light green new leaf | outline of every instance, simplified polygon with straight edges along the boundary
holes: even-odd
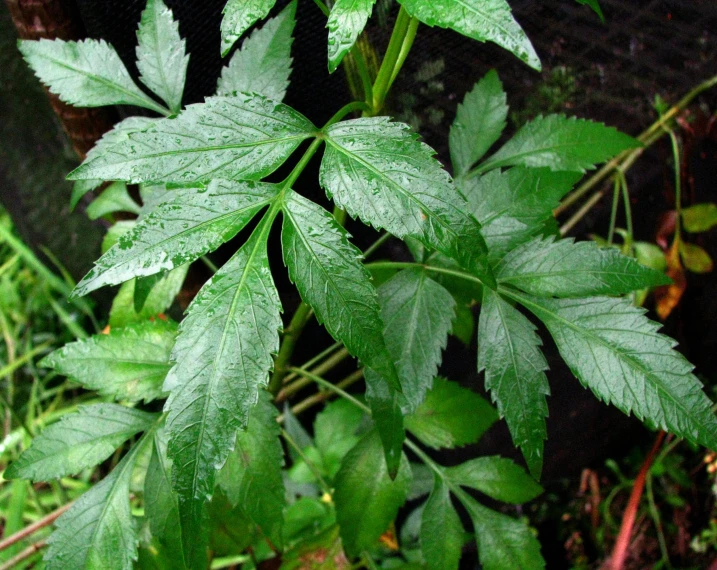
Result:
[[[337,205],[345,210],[353,217],[358,217],[377,228],[384,228],[400,238],[408,236],[416,238],[429,248],[438,250],[455,259],[466,269],[476,274],[490,286],[494,286],[494,279],[486,261],[487,252],[478,222],[469,214],[468,204],[434,156],[434,150],[419,141],[407,125],[390,121],[386,116],[345,121],[330,126],[326,132],[327,147],[320,170],[320,183]]]
[[[539,71],[541,67],[540,60],[527,36],[520,26],[513,18],[509,4],[504,0],[399,0],[409,14],[428,25],[452,29],[468,37],[482,42],[491,41],[511,52],[531,67]]]
[[[337,69],[345,55],[350,51],[357,39],[364,29],[372,11],[373,6],[376,0],[337,0],[331,9],[327,23],[329,31],[328,42],[328,48],[329,72],[332,73]]]
[[[244,42],[241,48],[234,53],[228,65],[222,69],[217,88],[217,95],[231,95],[236,92],[256,92],[278,102],[283,100],[288,86],[292,63],[291,48],[293,41],[293,32],[296,22],[295,17],[297,2],[293,1],[277,16],[271,19],[260,29],[255,30]]]
[[[95,466],[111,455],[121,444],[134,435],[150,428],[156,418],[156,414],[151,414],[115,404],[96,404],[80,407],[76,413],[65,415],[57,422],[49,426],[33,440],[32,446],[5,470],[4,475],[5,479],[20,478],[41,481],[47,481],[78,473],[84,469]]]
[[[489,390],[501,416],[505,418],[515,445],[520,447],[530,471],[535,477],[539,477],[542,470],[544,441],[547,437],[545,418],[548,414],[546,398],[550,391],[545,371],[549,368],[540,347],[542,343],[535,331],[536,327],[520,312],[494,292],[485,289],[479,318],[478,337],[478,371],[485,370],[485,387]]]
[[[162,384],[170,367],[170,354],[175,341],[177,325],[170,321],[155,320],[131,325],[125,328],[111,328],[109,334],[102,334],[67,344],[42,360],[40,365],[52,368],[61,374],[78,382],[87,388],[116,399],[137,402],[141,400],[147,402],[162,397]]]
[[[429,497],[422,510],[420,536],[421,551],[428,570],[457,570],[462,553],[465,532],[459,517],[451,501],[448,488],[441,477],[435,477],[435,485]]]
[[[599,17],[603,23],[605,20],[604,16],[598,1],[598,0],[575,0],[580,4],[589,6]]]
[[[494,269],[497,280],[502,284],[508,284],[540,297],[581,297],[595,295],[618,295],[645,288],[670,284],[670,280],[665,274],[646,267],[632,258],[623,255],[613,248],[601,248],[594,242],[574,242],[571,238],[555,241],[553,237],[544,238],[538,237],[508,253]]]
[[[317,414],[314,424],[315,445],[321,455],[322,461],[329,477],[333,478],[340,467],[341,462],[345,456],[360,440],[359,431],[365,416],[363,411],[345,399],[339,399],[328,404],[322,411]]]
[[[560,199],[571,190],[575,182],[581,177],[579,173],[563,172],[553,172],[546,168],[536,168],[515,167],[503,172],[496,170],[479,177],[464,178],[459,180],[459,187],[470,203],[470,210],[482,225],[481,231],[488,245],[490,261],[494,262],[498,260],[507,252],[542,231],[545,223],[553,217],[553,209],[558,206]]]
[[[42,39],[38,41],[28,40],[20,40],[18,45],[25,59],[41,81],[64,102],[79,107],[95,107],[109,105],[134,105],[147,108],[163,114],[164,109],[145,94],[136,86],[114,48],[102,40],[84,40],[80,42]]]
[[[283,207],[284,217],[282,232],[282,245],[285,264],[304,301],[314,309],[319,322],[323,324],[333,337],[343,342],[349,352],[382,375],[397,388],[399,383],[394,365],[383,338],[383,327],[376,293],[368,272],[361,263],[361,252],[348,241],[346,232],[326,210],[292,191],[288,193]]]
[[[501,148],[476,168],[479,173],[493,169],[518,165],[530,167],[548,167],[555,171],[569,171],[584,172],[624,151],[642,146],[639,141],[611,127],[607,127],[601,123],[556,114],[547,116],[540,116],[527,123]]]
[[[100,195],[92,201],[85,211],[90,220],[95,220],[106,215],[118,212],[127,212],[135,214],[139,214],[140,206],[130,197],[125,182],[114,182],[104,189]]]
[[[235,447],[217,477],[217,486],[221,488],[233,507],[241,506],[244,511],[259,528],[260,533],[269,539],[275,547],[281,548],[283,544],[282,528],[283,524],[283,510],[286,505],[285,490],[282,476],[283,450],[280,439],[280,427],[276,420],[277,412],[267,391],[260,391],[258,404],[251,410],[246,430],[238,432]]]
[[[480,562],[484,570],[544,570],[545,562],[541,554],[539,541],[532,533],[527,524],[497,512],[482,505],[462,491],[458,496],[471,517],[474,527]]]
[[[223,18],[221,24],[221,53],[222,57],[226,56],[234,44],[253,24],[267,16],[269,12],[276,2],[276,0],[228,0],[223,10]]]
[[[222,178],[233,180],[258,180],[270,174],[284,162],[303,141],[315,135],[315,127],[302,115],[283,104],[274,102],[260,95],[240,93],[234,97],[208,97],[205,103],[190,105],[176,117],[158,120],[149,129],[129,135],[129,140],[108,147],[102,155],[86,161],[68,175],[69,179],[87,179],[122,180],[133,183],[166,181],[187,183]]]
[[[129,570],[133,569],[133,561],[137,559],[137,537],[129,500],[130,484],[134,464],[147,439],[143,438],[129,452],[108,476],[93,486],[73,504],[71,508],[56,520],[56,531],[48,538],[49,548],[44,558],[47,570],[105,569]]]
[[[466,173],[490,148],[498,139],[505,128],[508,111],[507,98],[496,70],[491,70],[476,84],[472,91],[466,94],[462,104],[458,105],[456,117],[450,129],[449,140],[451,159],[454,170],[454,174],[457,178]]]
[[[563,358],[582,384],[591,389],[600,399],[613,404],[627,414],[633,413],[642,421],[712,449],[717,449],[717,420],[711,409],[712,403],[702,390],[702,385],[692,373],[693,366],[673,348],[677,343],[669,337],[656,333],[660,326],[644,317],[644,309],[633,306],[628,299],[603,297],[580,299],[544,299],[509,291],[510,296],[522,304],[544,322],[554,339]]]
[[[457,447],[476,442],[480,437],[497,419],[497,414],[494,408],[478,394],[455,383],[441,378],[436,378],[433,389],[428,393],[425,400],[418,408],[416,412],[405,419],[406,428],[425,444],[436,449]]]
[[[138,44],[136,51],[138,68],[141,81],[157,95],[165,101],[172,112],[177,113],[181,110],[181,106],[189,57],[185,51],[185,42],[180,36],[178,26],[171,11],[162,0],[148,0],[146,7],[142,14],[137,34]]]
[[[246,427],[250,412],[256,403],[260,389],[267,384],[269,372],[273,365],[272,355],[278,351],[281,306],[268,263],[266,242],[271,220],[264,220],[244,246],[225,264],[201,290],[188,309],[173,351],[174,365],[163,386],[171,394],[165,405],[169,438],[168,453],[174,464],[174,487],[179,496],[185,555],[188,560],[196,560],[203,551],[206,532],[202,523],[204,504],[213,493],[216,470],[223,465],[234,446],[237,430]]]
[[[121,283],[135,277],[148,276],[186,264],[215,249],[233,237],[263,208],[279,193],[277,187],[271,184],[214,180],[205,188],[191,188],[172,190],[173,197],[161,202],[133,228],[119,238],[118,243],[99,259],[92,270],[79,282],[74,294],[80,296],[106,285]]]
[[[385,462],[380,438],[376,431],[372,430],[362,438],[359,442],[345,457],[334,483],[335,488],[334,499],[336,514],[344,547],[350,556],[357,556],[364,550],[373,548],[381,535],[395,518],[399,509],[405,501],[410,487],[411,471],[407,458],[403,454],[398,472],[394,480],[390,479]]]
[[[384,335],[388,349],[394,360],[401,380],[402,390],[408,405],[408,413],[414,412],[424,399],[426,393],[432,386],[455,314],[455,302],[449,292],[442,286],[428,277],[426,273],[418,268],[400,272],[379,287],[378,292],[382,318],[385,326]]]
[[[450,483],[476,489],[494,499],[508,503],[519,504],[529,501],[540,495],[544,489],[511,460],[497,456],[486,456],[470,460],[456,466],[445,468],[445,474]]]
[[[709,230],[717,224],[717,204],[713,203],[701,203],[681,209],[681,212],[684,229],[689,232],[694,233],[704,232]]]

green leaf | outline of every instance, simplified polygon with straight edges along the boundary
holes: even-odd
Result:
[[[508,111],[507,98],[496,70],[491,70],[475,85],[472,91],[466,94],[462,104],[458,105],[456,117],[450,129],[449,142],[451,158],[456,178],[463,175],[483,156],[498,139],[505,128]]]
[[[475,328],[475,320],[471,308],[465,304],[458,303],[456,306],[456,316],[453,321],[451,327],[450,334],[456,337],[467,346],[469,346],[472,339]]]
[[[511,460],[497,456],[486,456],[470,460],[456,466],[445,468],[445,475],[451,483],[476,489],[494,499],[508,503],[519,504],[532,500],[543,492],[543,488]]]
[[[329,73],[333,73],[337,69],[345,55],[349,52],[364,29],[369,18],[376,0],[338,0],[334,3],[329,15],[327,25],[329,30],[328,47]]]
[[[314,423],[314,431],[316,446],[320,453],[324,465],[330,478],[334,477],[340,468],[341,462],[346,455],[360,440],[358,433],[365,416],[364,412],[347,400],[340,399],[330,403],[318,414]]]
[[[128,212],[138,214],[140,210],[139,206],[129,195],[126,184],[122,182],[115,182],[104,189],[100,195],[92,201],[85,211],[90,220],[95,220],[101,217],[117,212]]]
[[[271,184],[214,180],[205,188],[190,188],[172,191],[172,198],[161,202],[130,231],[120,237],[117,244],[99,259],[92,270],[80,281],[75,290],[75,295],[81,296],[103,286],[121,283],[135,277],[144,277],[184,265],[215,249],[233,237],[263,208],[279,193],[277,187]]]
[[[455,315],[454,308],[456,303],[446,289],[428,277],[425,271],[418,269],[403,270],[380,286],[378,290],[381,313],[385,328],[384,335],[388,349],[394,360],[400,377],[403,394],[407,400],[409,413],[415,411],[425,397],[426,393],[431,387],[441,361],[442,352],[446,345],[448,333]]]
[[[542,471],[544,441],[547,437],[545,418],[548,414],[546,398],[550,391],[545,371],[549,368],[540,347],[542,343],[535,331],[536,327],[520,312],[494,292],[485,289],[479,318],[478,339],[478,371],[485,370],[485,388],[489,390],[501,416],[505,418],[515,445],[520,447],[530,471],[537,479]]]
[[[418,408],[416,412],[405,419],[406,427],[421,441],[426,445],[436,449],[457,447],[476,442],[481,436],[497,419],[497,414],[494,408],[479,395],[453,382],[440,378],[436,378],[433,389],[428,393],[425,400]]]
[[[683,263],[688,270],[697,273],[707,273],[712,271],[713,267],[713,262],[708,253],[701,247],[684,241],[680,241],[679,246],[679,252]],[[665,279],[669,283],[669,279]]]
[[[644,288],[670,284],[670,279],[663,274],[642,265],[632,258],[622,255],[615,248],[601,248],[594,242],[575,242],[571,239],[555,240],[551,237],[547,238],[538,237],[508,253],[494,269],[497,280],[502,284],[508,284],[540,297],[581,297],[595,295],[619,295]]]
[[[457,570],[462,553],[465,532],[459,517],[451,502],[448,488],[441,477],[435,477],[435,485],[422,511],[420,536],[421,550],[427,570]]]
[[[606,22],[604,16],[600,6],[597,0],[575,0],[580,4],[589,6],[594,12],[598,15],[602,22]]]
[[[48,539],[49,548],[45,556],[46,570],[74,570],[80,568],[109,568],[127,570],[133,569],[133,561],[137,559],[137,538],[129,500],[129,489],[133,467],[146,439],[137,443],[108,476],[93,486],[73,504],[71,508],[57,519],[55,532]]]
[[[227,66],[223,68],[217,87],[217,95],[231,95],[236,92],[256,92],[278,102],[283,100],[288,86],[292,63],[291,48],[293,41],[293,32],[296,22],[295,17],[297,2],[293,1],[277,16],[268,21],[261,29],[255,30],[243,44],[241,50],[236,51]]]
[[[157,95],[165,101],[172,112],[177,114],[181,109],[182,97],[184,89],[189,58],[185,51],[185,42],[180,36],[178,26],[171,11],[162,0],[148,0],[146,7],[142,14],[137,34],[138,44],[136,51],[138,68],[141,81]]]
[[[276,420],[277,412],[267,391],[260,391],[258,404],[251,410],[246,430],[238,433],[234,450],[229,456],[224,466],[217,476],[217,486],[223,490],[233,507],[240,506],[259,528],[260,532],[271,541],[274,546],[282,548],[283,510],[286,504],[284,484],[282,479],[283,451],[280,439],[280,427]]]
[[[663,250],[658,246],[652,243],[638,241],[633,243],[633,247],[637,261],[645,266],[664,273],[667,269],[667,262]]]
[[[383,377],[367,367],[364,372],[364,376],[366,383],[366,401],[371,410],[374,423],[382,442],[389,477],[394,478],[399,470],[402,456],[402,450],[405,439],[404,419],[403,408],[406,401],[402,394],[386,381]]]
[[[223,10],[223,17],[221,25],[221,53],[222,57],[226,56],[234,44],[254,23],[266,17],[276,2],[276,0],[228,0]]]
[[[396,478],[392,480],[389,476],[383,454],[381,441],[376,431],[372,430],[362,438],[359,442],[346,456],[336,477],[334,499],[337,517],[344,546],[349,555],[357,556],[364,550],[373,548],[381,535],[395,518],[399,509],[405,501],[410,487],[411,472],[408,460],[403,455]]]
[[[527,36],[512,16],[510,7],[505,0],[399,0],[409,14],[428,25],[452,29],[468,37],[482,42],[491,41],[511,52],[531,67],[539,71],[541,67],[540,60]]]
[[[269,372],[273,365],[272,355],[278,352],[281,304],[271,276],[266,250],[266,241],[271,222],[271,217],[261,223],[247,242],[205,285],[189,307],[173,351],[173,358],[176,362],[165,382],[164,389],[171,393],[165,407],[169,437],[168,453],[174,464],[174,488],[179,495],[185,555],[189,560],[195,559],[197,551],[203,548],[206,533],[202,523],[204,502],[212,495],[216,471],[226,460],[234,445],[237,430],[246,427],[250,412],[256,403],[260,389],[267,384]]]
[[[157,539],[172,568],[183,569],[187,567],[181,549],[176,547],[182,543],[177,496],[173,493],[171,485],[171,463],[167,457],[167,438],[166,431],[162,428],[155,432],[152,453],[145,477],[144,490],[144,511],[147,518],[152,536]]]
[[[136,86],[114,48],[102,40],[84,40],[80,42],[42,39],[38,41],[20,40],[18,45],[25,59],[40,80],[65,103],[80,107],[95,107],[109,105],[135,105],[163,113],[163,109]]]
[[[150,294],[155,286],[159,283],[170,273],[166,270],[146,277],[136,278],[135,282],[133,299],[134,305],[134,309],[136,313],[141,313]]]
[[[77,205],[85,195],[101,186],[103,182],[102,180],[79,180],[74,182],[70,202],[70,211],[74,211]]]
[[[514,167],[507,171],[501,172],[496,170],[479,177],[466,178],[459,180],[460,188],[470,203],[470,210],[482,225],[481,231],[488,245],[489,259],[493,262],[497,261],[507,252],[541,232],[546,222],[553,219],[553,209],[558,206],[561,198],[571,190],[574,184],[581,177],[578,173],[560,172],[553,172],[546,168],[539,169],[519,167]]]
[[[164,319],[163,315],[171,306],[181,289],[189,268],[189,263],[166,273],[152,288],[140,312],[135,311],[135,289],[136,283],[134,279],[123,284],[114,299],[111,307],[109,323],[111,327],[124,327],[130,324],[157,318]]]
[[[111,328],[109,334],[100,334],[87,339],[75,341],[54,352],[41,361],[40,365],[52,368],[61,374],[73,379],[89,389],[98,391],[101,395],[134,402],[142,400],[148,402],[163,396],[162,383],[170,368],[169,359],[176,336],[176,323],[158,320],[129,325],[125,328]]]
[[[260,95],[243,93],[230,97],[211,97],[201,104],[190,105],[176,117],[155,121],[148,130],[131,134],[128,140],[108,147],[102,155],[86,161],[68,175],[69,179],[88,179],[123,180],[133,183],[151,181],[188,182],[207,181],[217,178],[236,180],[257,180],[269,175],[284,162],[303,141],[315,135],[315,127],[302,115],[283,104],[274,102]]]
[[[540,543],[526,524],[481,505],[465,493],[461,492],[458,496],[471,517],[474,526],[480,562],[484,570],[541,570],[545,568],[545,563],[540,551]]]
[[[337,205],[354,217],[358,217],[377,228],[383,228],[401,238],[411,235],[431,249],[436,249],[457,260],[465,269],[474,272],[490,286],[494,286],[494,279],[486,261],[486,247],[477,222],[468,212],[468,205],[447,174],[433,156],[435,151],[419,141],[407,125],[390,121],[386,116],[345,121],[330,126],[326,132],[327,147],[320,171],[320,183]]]
[[[504,146],[478,166],[477,171],[484,172],[493,169],[517,165],[532,167],[547,167],[555,171],[570,171],[583,172],[587,169],[593,169],[596,164],[606,161],[623,151],[639,147],[643,144],[631,137],[601,123],[555,114],[546,116],[540,116],[525,124]]]
[[[121,220],[114,223],[107,231],[103,239],[101,246],[101,250],[103,254],[106,252],[119,241],[120,236],[121,236],[136,226],[136,220]]]
[[[685,230],[691,233],[698,233],[708,231],[717,224],[717,204],[711,203],[701,203],[681,209],[683,226]]]
[[[291,190],[285,200],[283,210],[282,245],[285,264],[304,301],[314,309],[319,322],[323,324],[332,336],[345,344],[347,350],[383,376],[397,388],[399,382],[393,362],[386,347],[382,332],[383,328],[376,292],[370,280],[369,273],[360,262],[361,252],[348,241],[346,232],[327,211]]]
[[[656,332],[660,326],[644,317],[644,309],[635,307],[626,299],[600,297],[581,299],[543,299],[511,292],[509,294],[543,321],[553,337],[562,356],[574,374],[601,399],[616,406],[627,414],[633,413],[642,421],[712,449],[717,449],[717,421],[711,409],[712,403],[702,390],[702,385],[691,372],[693,367],[683,356],[674,350],[675,341]]]
[[[41,434],[34,439],[31,447],[6,469],[3,475],[5,479],[19,478],[46,481],[78,473],[84,469],[95,466],[111,455],[123,443],[134,435],[150,428],[157,416],[115,404],[95,404],[79,407],[77,412],[65,415],[57,422],[45,428]]]

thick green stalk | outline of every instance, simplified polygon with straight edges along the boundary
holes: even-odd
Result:
[[[373,88],[373,97],[371,114],[376,115],[380,112],[383,106],[390,87],[394,71],[401,55],[404,42],[408,34],[411,18],[403,6],[401,6],[389,43],[375,82]]]

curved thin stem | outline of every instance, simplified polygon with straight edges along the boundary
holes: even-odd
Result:
[[[373,97],[371,114],[375,115],[380,112],[387,96],[396,65],[401,55],[404,42],[408,33],[409,27],[412,19],[402,5],[401,5],[386,52],[373,87]]]
[[[353,396],[344,391],[343,389],[319,376],[300,368],[292,367],[290,370],[313,381],[317,384],[329,390],[334,392],[345,399],[346,399],[370,415],[371,411],[367,406],[360,402]]]
[[[675,231],[675,240],[678,241],[681,239],[682,218],[681,173],[681,163],[679,146],[679,142],[673,130],[669,128],[665,128],[671,140],[672,151],[673,153],[675,177],[675,208],[676,212]]]
[[[609,228],[607,240],[608,245],[612,245],[616,224],[617,213],[618,207],[618,202],[620,194],[620,187],[618,179],[614,180],[613,198]]]
[[[352,112],[359,111],[366,111],[370,110],[370,106],[366,103],[362,101],[355,101],[348,104],[343,107],[326,123],[322,129],[322,132],[332,125],[342,120],[344,117]]]
[[[627,238],[625,242],[628,255],[631,255],[634,238],[632,211],[630,200],[628,185],[624,173],[622,169],[617,169],[617,177],[620,183],[622,190],[625,211],[627,232]]]
[[[321,473],[314,463],[309,459],[295,440],[281,427],[281,434],[285,441],[292,447],[307,466],[319,483],[319,485],[324,493],[331,494],[331,488],[323,477]]]

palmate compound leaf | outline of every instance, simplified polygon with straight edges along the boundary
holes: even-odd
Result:
[[[535,168],[515,167],[505,171],[494,170],[479,177],[462,178],[458,180],[459,187],[466,197],[470,205],[470,210],[481,224],[481,232],[488,246],[490,261],[495,262],[519,244],[529,240],[533,236],[542,231],[545,223],[553,218],[552,210],[558,206],[561,198],[570,191],[581,175],[573,172],[554,172],[547,168]]]
[[[476,172],[483,172],[493,169],[518,165],[530,167],[547,167],[555,171],[569,171],[584,172],[624,151],[642,146],[639,141],[613,128],[600,123],[557,114],[545,116],[540,116],[527,123],[501,148],[477,167]]]
[[[4,475],[5,479],[18,478],[45,481],[76,474],[86,468],[93,467],[111,455],[121,444],[134,435],[150,428],[156,419],[156,415],[114,404],[107,403],[81,406],[76,413],[65,415],[57,422],[49,426],[37,437],[33,440],[31,447],[6,469]]]
[[[116,399],[137,402],[141,400],[148,402],[163,396],[162,385],[170,366],[170,354],[176,338],[177,326],[173,321],[159,320],[133,324],[124,328],[111,328],[110,332],[70,343],[52,353],[41,361],[40,365],[48,367],[78,382],[87,388]]]
[[[434,486],[429,497],[422,510],[420,536],[421,551],[428,570],[457,570],[462,553],[465,531],[450,498],[449,489],[441,477],[436,476]]]
[[[282,101],[288,88],[292,65],[291,48],[293,41],[293,32],[296,22],[295,16],[297,5],[297,0],[290,2],[278,16],[267,21],[262,28],[255,30],[243,43],[241,49],[235,52],[228,65],[222,69],[217,88],[217,95],[231,95],[236,92],[255,92],[277,101]]]
[[[530,471],[537,479],[542,471],[544,441],[547,436],[545,418],[548,414],[546,398],[550,391],[545,371],[549,368],[540,347],[542,343],[535,331],[535,327],[524,315],[494,292],[485,288],[478,325],[478,371],[485,370],[485,384],[498,408],[500,415],[505,418],[515,445],[520,447]]]
[[[95,263],[95,267],[80,281],[75,290],[75,295],[84,295],[103,286],[121,283],[135,277],[144,277],[184,265],[215,249],[234,236],[263,208],[278,194],[278,188],[273,184],[214,180],[207,187],[174,189],[173,196],[161,202],[129,231],[121,236],[116,244]]]
[[[520,26],[513,18],[509,4],[504,0],[399,0],[408,13],[427,25],[452,29],[468,37],[482,42],[491,41],[511,52],[531,67],[539,71],[541,67],[540,60],[528,38]]]
[[[511,285],[533,295],[544,297],[582,297],[596,295],[618,295],[645,288],[670,284],[670,279],[660,272],[647,267],[611,248],[601,248],[594,242],[575,242],[571,239],[556,240],[552,237],[543,238],[538,237],[508,253],[495,268],[495,274],[499,283]]]
[[[226,56],[234,44],[254,23],[266,17],[276,2],[276,0],[228,0],[223,10],[223,18],[221,24],[221,53],[222,57]]]
[[[189,57],[185,51],[185,42],[180,36],[178,26],[171,11],[162,0],[148,0],[146,7],[142,14],[137,34],[138,44],[136,51],[138,68],[141,81],[157,95],[165,101],[172,112],[177,113],[181,110],[181,106]]]
[[[456,178],[466,173],[489,149],[498,139],[505,127],[508,111],[507,98],[501,82],[496,71],[492,69],[483,77],[465,97],[462,104],[458,105],[456,117],[450,129],[449,142],[451,158]]]
[[[176,363],[167,376],[164,387],[170,394],[165,407],[169,437],[168,454],[173,463],[174,487],[179,496],[185,556],[190,566],[205,559],[206,527],[203,523],[204,505],[213,492],[216,471],[223,465],[234,446],[237,431],[246,427],[250,412],[257,402],[259,391],[268,383],[268,374],[273,365],[272,355],[278,351],[281,306],[268,263],[266,242],[272,219],[270,215],[259,224],[248,241],[203,287],[188,309],[173,351],[173,359]]]
[[[114,48],[102,40],[84,40],[80,42],[42,39],[38,41],[20,39],[19,48],[27,62],[41,81],[64,102],[79,107],[93,107],[124,104],[144,107],[164,114],[164,109],[138,88],[134,83]]]
[[[47,570],[75,570],[79,568],[109,568],[120,570],[131,570],[137,557],[137,537],[129,500],[130,483],[135,462],[146,444],[151,441],[152,432],[149,432],[131,449],[108,476],[94,486],[77,500],[70,509],[57,519],[55,531],[48,540],[49,548],[44,558]]]
[[[614,405],[626,413],[634,413],[641,421],[712,449],[717,449],[717,420],[711,409],[712,403],[702,390],[702,385],[692,373],[693,366],[673,348],[677,342],[657,332],[660,325],[647,319],[643,309],[633,306],[628,299],[604,297],[576,299],[543,299],[503,288],[503,293],[522,304],[544,323],[552,335],[563,358],[582,384],[589,388],[601,399]]]
[[[258,404],[252,409],[246,430],[238,433],[234,450],[217,476],[216,485],[222,490],[233,507],[239,506],[258,528],[260,533],[267,538],[278,548],[283,548],[283,511],[286,505],[286,493],[282,476],[283,450],[280,439],[280,426],[276,420],[278,412],[268,392],[262,391],[259,395]]]
[[[376,293],[368,272],[361,263],[361,252],[348,241],[346,232],[327,211],[291,190],[286,197],[283,205],[284,221],[282,231],[282,245],[285,264],[304,301],[313,308],[320,323],[324,325],[332,336],[344,343],[348,351],[357,357],[366,365],[382,375],[397,389],[400,385],[394,364],[383,337],[383,325]]]
[[[469,212],[468,204],[436,159],[432,149],[419,141],[407,125],[390,121],[386,116],[345,121],[330,126],[325,133],[327,146],[320,172],[320,183],[337,205],[353,216],[377,228],[383,228],[400,238],[408,236],[416,238],[429,248],[438,250],[455,259],[466,269],[474,273],[490,286],[494,286],[494,279],[486,260],[487,251],[478,223]]]
[[[269,175],[284,162],[303,141],[315,135],[316,129],[304,116],[283,104],[272,101],[258,94],[241,93],[231,97],[211,97],[201,104],[190,105],[176,117],[158,120],[149,129],[129,135],[129,140],[108,147],[103,154],[85,162],[67,176],[74,180],[85,179],[123,180],[131,183],[168,181],[178,183],[205,182],[218,178],[234,180],[257,180]]]
[[[327,26],[329,30],[328,47],[329,72],[332,73],[337,69],[345,55],[350,51],[357,39],[364,29],[369,18],[376,0],[337,0],[333,5],[327,22]]]

